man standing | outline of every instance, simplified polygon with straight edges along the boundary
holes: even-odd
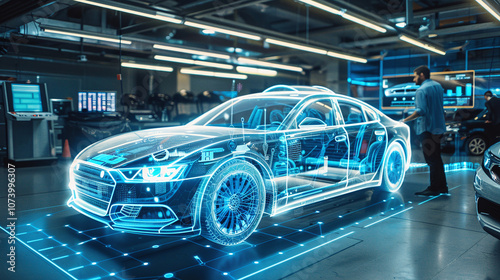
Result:
[[[424,190],[414,194],[424,196],[436,196],[442,194],[448,194],[448,190],[443,162],[441,156],[440,140],[445,130],[445,122],[443,104],[443,98],[444,90],[440,84],[430,79],[430,71],[428,67],[424,65],[417,67],[414,71],[414,82],[421,87],[416,91],[415,110],[412,114],[402,121],[407,122],[417,119],[416,132],[420,139],[425,160],[429,167],[430,173],[430,186]]]
[[[488,90],[484,95],[484,97],[486,100],[485,105],[488,111],[487,118],[486,122],[488,125],[486,129],[487,134],[489,137],[489,145],[490,145],[496,142],[496,138],[500,133],[500,99],[493,95],[491,91]]]

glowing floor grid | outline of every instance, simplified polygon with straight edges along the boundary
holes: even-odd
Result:
[[[29,215],[31,222],[17,226],[17,237],[20,242],[73,279],[191,279],[196,276],[206,279],[236,279],[261,278],[264,273],[272,273],[274,267],[279,267],[281,277],[291,274],[317,261],[319,255],[331,256],[361,242],[356,237],[356,233],[389,220],[391,218],[413,210],[438,197],[423,199],[418,202],[405,201],[399,193],[388,194],[377,190],[366,190],[278,215],[264,218],[260,226],[247,241],[240,245],[229,247],[225,247],[209,242],[201,237],[181,238],[142,236],[114,231],[103,225],[87,218],[64,205],[40,209]],[[460,166],[456,168],[463,170],[473,170],[472,166]],[[450,192],[462,186],[451,188]]]

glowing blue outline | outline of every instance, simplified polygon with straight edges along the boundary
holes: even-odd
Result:
[[[70,277],[75,280],[79,280],[73,276],[56,264],[47,258],[36,250],[31,247],[27,244],[17,237],[16,236],[16,240],[20,242],[22,244],[26,246],[26,247],[40,256],[48,262],[64,273]],[[0,227],[3,231],[5,231],[10,237],[10,233],[5,229],[1,226]]]

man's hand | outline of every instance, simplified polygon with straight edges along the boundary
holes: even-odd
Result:
[[[492,121],[488,120],[486,120],[485,123],[492,123]]]

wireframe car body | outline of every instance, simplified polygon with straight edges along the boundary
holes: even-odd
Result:
[[[476,210],[478,219],[480,224],[485,231],[499,239],[500,239],[500,143],[497,143],[489,148],[484,154],[483,164],[476,171],[474,183],[474,187],[476,195]]]
[[[419,86],[414,83],[404,83],[402,84],[398,84],[384,90],[384,92],[385,96],[390,97],[415,97],[416,91],[420,86]]]
[[[137,131],[106,139],[89,146],[75,158],[70,171],[70,186],[73,194],[67,205],[90,217],[107,224],[114,229],[146,234],[190,235],[199,234],[219,244],[232,245],[242,242],[255,230],[264,212],[273,215],[311,203],[365,188],[381,186],[388,191],[397,191],[401,185],[410,160],[409,129],[407,125],[392,120],[376,109],[356,99],[336,94],[324,88],[297,86],[276,86],[262,93],[235,98],[220,105],[184,126]]]

